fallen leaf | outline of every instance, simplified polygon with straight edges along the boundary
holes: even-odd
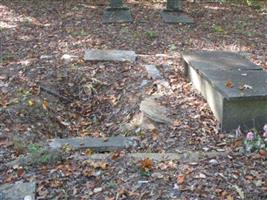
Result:
[[[141,161],[140,160],[141,168],[145,171],[150,171],[151,170],[153,165],[153,161],[151,159],[147,158],[145,159]]]
[[[241,199],[245,199],[244,193],[242,189],[237,185],[233,185],[234,189],[235,188]]]
[[[111,159],[114,160],[118,159],[120,157],[121,153],[121,151],[117,151],[113,153]]]
[[[49,105],[48,101],[46,100],[44,100],[42,105],[43,107],[43,109],[47,110]]]
[[[254,178],[253,176],[248,175],[244,177],[246,177],[246,179],[251,180],[255,179]]]
[[[93,153],[94,153],[92,149],[86,149],[85,151],[85,155],[89,157],[93,155]]]
[[[229,80],[225,83],[225,87],[228,88],[233,88],[234,86],[232,81],[230,80]]]
[[[58,188],[63,186],[63,182],[61,180],[55,179],[50,182],[50,186],[53,188]]]
[[[152,137],[153,141],[159,140],[158,139],[158,135],[159,135],[156,129],[153,129],[152,132]]]
[[[227,200],[234,200],[234,199],[231,195],[227,195]]]
[[[19,167],[17,170],[17,176],[20,177],[24,176],[25,172],[24,168],[23,167]]]
[[[185,176],[183,175],[178,175],[177,178],[177,183],[181,185],[182,184],[185,182]]]
[[[34,107],[34,103],[35,104],[33,100],[28,100],[28,106],[32,107],[33,105]]]

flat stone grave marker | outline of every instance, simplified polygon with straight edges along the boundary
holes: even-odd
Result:
[[[50,140],[49,145],[52,149],[59,149],[65,145],[69,145],[74,149],[81,149],[88,148],[96,152],[105,152],[112,151],[121,150],[129,148],[132,144],[132,141],[128,138],[120,136],[114,136],[116,137],[102,138],[84,137],[80,137],[61,139],[54,139]]]
[[[235,53],[227,52],[191,51],[193,52],[185,53],[182,56],[185,62],[185,75],[189,78],[193,85],[206,99],[217,120],[220,120],[222,131],[230,131],[240,126],[246,129],[253,128],[257,128],[261,129],[263,125],[267,122],[267,73],[263,69],[241,56]]]
[[[121,23],[132,22],[133,20],[132,15],[131,17],[131,13],[129,9],[130,8],[125,7],[123,4],[122,0],[111,0],[110,6],[109,7],[105,9],[103,16],[103,23]]]
[[[161,16],[162,18],[165,23],[174,24],[178,23],[187,24],[193,24],[194,22],[193,18],[189,17],[186,13],[182,11],[182,0],[167,0],[167,9],[166,9],[161,12]]]
[[[120,50],[105,50],[93,49],[89,49],[85,51],[84,60],[89,61],[119,61],[123,62],[124,61],[135,62],[137,57],[136,53],[134,51]]]
[[[262,68],[253,63],[249,61],[243,56],[239,54],[230,52],[222,51],[190,51],[192,52],[187,52],[183,54],[183,58],[185,62],[192,66],[196,69],[202,70],[206,69],[209,70],[214,68],[222,70],[241,70],[239,71],[246,70],[262,70]]]
[[[26,199],[29,200],[33,200],[35,199],[36,183],[34,182],[24,183],[18,182],[14,184],[5,184],[0,186],[0,199],[3,200],[22,200]]]

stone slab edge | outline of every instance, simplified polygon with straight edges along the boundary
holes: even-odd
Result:
[[[215,151],[209,152],[201,152],[185,151],[187,152],[179,153],[131,153],[125,154],[125,158],[130,158],[136,160],[140,160],[148,158],[149,159],[156,161],[178,160],[180,161],[187,162],[191,162],[191,163],[200,161],[202,159],[209,158],[207,159],[213,158],[217,156],[224,156],[228,154],[228,152],[219,152]],[[85,159],[97,160],[101,160],[108,159],[112,157],[112,154],[108,153],[104,154],[93,154],[92,156],[88,157],[82,157]]]
[[[125,61],[134,62],[136,61],[137,55],[134,51],[122,50],[106,50],[92,49],[88,49],[85,51],[84,60],[87,61],[121,61],[121,62]]]
[[[205,73],[191,65],[191,62],[187,60],[185,56],[184,58],[184,53],[182,56],[184,61],[186,65],[183,66],[187,69],[185,69],[185,74],[186,78],[188,76],[188,72],[190,67],[196,71],[199,75],[200,76],[205,80],[221,94],[225,99],[230,100],[237,100],[237,101],[245,99],[247,100],[248,99],[267,99],[267,96],[247,96],[233,97],[229,97],[227,94],[227,93],[217,86],[218,85],[212,82],[212,81]],[[267,73],[261,69],[257,69],[254,71],[262,71],[263,73]],[[245,71],[249,71],[251,70],[247,70]]]
[[[80,149],[89,148],[94,151],[97,152],[104,152],[120,150],[129,148],[132,144],[132,141],[128,138],[120,136],[114,136],[116,137],[102,138],[84,137],[80,137],[61,139],[54,139],[50,140],[48,144],[50,148],[55,149],[59,149],[63,146],[66,145],[70,145],[74,150],[76,149]]]

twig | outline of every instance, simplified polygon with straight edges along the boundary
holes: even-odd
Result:
[[[60,99],[58,100],[65,101],[66,103],[70,103],[73,102],[69,99],[57,93],[46,88],[42,86],[40,86],[40,90],[56,97]]]

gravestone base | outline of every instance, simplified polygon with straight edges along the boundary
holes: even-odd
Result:
[[[174,24],[182,23],[183,24],[193,24],[194,22],[193,18],[190,17],[185,13],[181,11],[171,10],[166,9],[161,12],[161,16],[163,20],[165,23]]]
[[[103,15],[103,23],[107,23],[105,24],[112,23],[126,23],[133,22],[133,19],[130,11],[127,7],[117,8],[112,8],[108,7],[110,8],[106,8]]]

